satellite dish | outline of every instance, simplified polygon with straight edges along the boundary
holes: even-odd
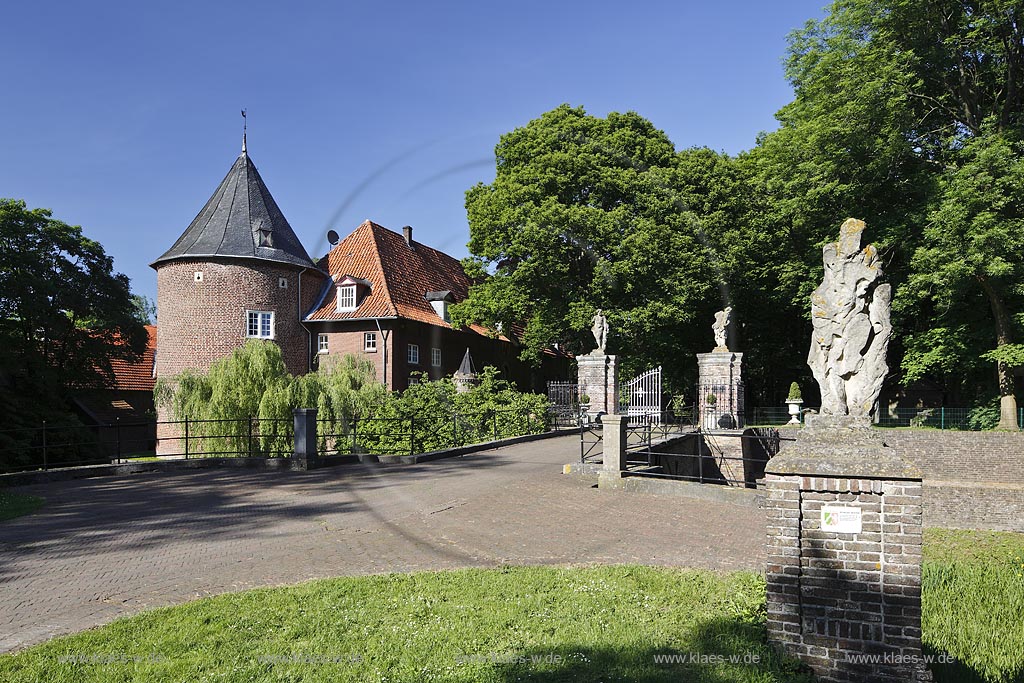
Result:
[[[338,233],[332,229],[327,232],[327,238],[331,246],[335,246],[340,240]]]

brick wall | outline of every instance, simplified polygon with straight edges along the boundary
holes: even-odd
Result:
[[[213,362],[226,356],[246,342],[247,310],[268,311],[274,313],[274,341],[280,345],[288,372],[295,374],[306,373],[309,363],[309,337],[299,321],[301,315],[313,305],[321,291],[323,276],[317,271],[305,271],[299,287],[299,268],[256,260],[182,260],[161,265],[157,272],[157,310],[159,326],[156,372],[158,378],[171,378],[186,369],[205,370]],[[158,420],[165,421],[172,419],[166,410],[158,407]],[[174,434],[164,425],[157,437],[169,438]],[[281,288],[279,278],[286,278],[287,286]],[[202,272],[202,281],[197,281],[196,272]],[[161,449],[158,443],[158,452],[167,452],[167,447]]]
[[[902,457],[920,468],[924,477],[924,522],[927,527],[975,528],[1024,532],[1024,432],[967,432],[920,429],[880,430],[883,440]]]
[[[568,361],[551,359],[540,368],[534,369],[518,360],[519,349],[510,343],[478,334],[407,320],[381,320],[381,328],[389,333],[387,344],[387,387],[397,390],[406,389],[411,373],[425,372],[434,380],[455,374],[468,347],[477,372],[488,366],[495,366],[501,373],[501,377],[514,383],[521,389],[546,393],[546,380],[551,379],[564,379],[568,377]],[[340,321],[312,323],[315,345],[317,334],[328,334],[329,355],[350,353],[374,361],[378,379],[384,376],[384,338],[374,321]],[[364,333],[369,331],[377,332],[377,353],[364,352]],[[419,349],[419,362],[415,364],[408,362],[408,344],[416,344]],[[432,348],[441,349],[441,367],[432,366]]]
[[[922,491],[920,482],[870,479],[767,475],[766,517],[768,522],[768,552],[767,577],[769,641],[809,665],[819,679],[827,681],[909,681],[927,679],[927,673],[917,665],[855,663],[854,657],[866,654],[904,658],[920,658],[920,582]],[[858,533],[842,533],[821,528],[822,506],[831,504],[860,509],[863,529]]]

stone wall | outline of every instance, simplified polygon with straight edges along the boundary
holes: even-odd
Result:
[[[921,469],[924,479],[924,526],[967,529],[974,528],[1024,532],[1024,432],[966,432],[923,429],[880,430],[883,440],[902,457]],[[791,435],[795,432],[787,429],[782,434]]]

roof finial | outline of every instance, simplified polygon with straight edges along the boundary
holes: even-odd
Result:
[[[247,154],[246,145],[246,127],[247,123],[246,116],[246,109],[242,109],[241,114],[243,118],[243,131],[242,150],[242,154]]]

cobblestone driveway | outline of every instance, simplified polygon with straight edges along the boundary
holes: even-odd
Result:
[[[0,652],[13,650],[62,634],[100,625],[127,614],[223,592],[331,576],[509,564],[632,563],[723,569],[763,569],[765,523],[761,511],[710,502],[594,489],[576,477],[561,474],[562,464],[578,457],[578,437],[560,437],[417,466],[347,466],[308,472],[250,472],[224,469],[186,473],[129,475],[19,488],[46,497],[48,503],[34,515],[0,523]]]

